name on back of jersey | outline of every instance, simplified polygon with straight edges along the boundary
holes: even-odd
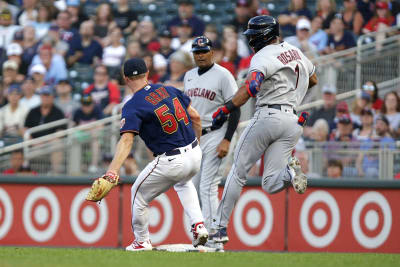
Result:
[[[157,89],[156,88],[155,92],[150,92],[145,98],[145,100],[154,105],[156,105],[161,101],[164,99],[169,97],[169,95],[165,88],[163,87],[161,87]]]
[[[190,97],[202,97],[212,101],[215,99],[216,94],[214,91],[203,88],[193,88],[185,91],[185,94]]]
[[[283,52],[278,56],[277,55],[277,59],[285,65],[291,62],[292,61],[297,60],[301,60],[301,57],[297,50],[291,49],[290,50]]]

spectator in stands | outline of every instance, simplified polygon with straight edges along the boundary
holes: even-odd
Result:
[[[10,10],[5,8],[6,9],[1,10],[0,13],[0,36],[2,36],[2,38],[0,38],[0,48],[6,49],[7,47],[13,40],[14,34],[22,27],[13,24],[11,11]]]
[[[374,115],[372,110],[366,108],[361,111],[361,126],[353,131],[353,136],[354,136],[356,140],[361,141],[365,140],[370,139],[375,135],[374,130]]]
[[[57,17],[56,24],[59,28],[60,39],[68,43],[69,47],[67,54],[67,62],[70,67],[81,58],[83,54],[83,49],[81,41],[81,37],[79,33],[75,28],[71,28],[71,14],[67,11],[60,11]]]
[[[371,96],[367,93],[361,90],[357,94],[355,100],[353,101],[351,106],[352,106],[350,115],[352,120],[355,125],[357,125],[357,128],[361,127],[361,114],[363,110],[367,108],[370,109],[371,107]]]
[[[66,58],[69,50],[69,44],[65,41],[62,40],[60,34],[60,30],[58,26],[56,25],[51,25],[47,34],[41,41],[41,45],[47,44],[52,46],[53,48],[53,53],[56,54],[60,55],[64,58]]]
[[[127,46],[126,60],[135,57],[140,57],[142,54],[141,46],[139,42],[140,41],[134,40],[130,40]]]
[[[39,90],[41,88],[46,85],[45,79],[46,69],[44,65],[42,64],[36,64],[31,67],[29,74],[31,76],[34,83],[34,88],[35,92]]]
[[[215,24],[207,24],[205,28],[204,35],[205,36],[213,43],[217,41],[219,38],[219,34],[217,28]],[[240,31],[239,33],[241,33]]]
[[[243,33],[247,28],[248,21],[252,16],[250,8],[252,0],[238,0],[236,1],[235,12],[235,16],[230,23],[227,24],[234,26],[236,32],[239,33]]]
[[[31,26],[27,26],[23,28],[23,39],[21,43],[21,45],[23,49],[22,60],[22,64],[26,66],[30,66],[34,57],[37,53],[40,43],[37,39],[35,33],[35,28]]]
[[[18,73],[21,75],[26,75],[27,73],[28,65],[24,64],[22,61],[22,57],[21,57],[23,52],[22,48],[20,44],[14,42],[9,45],[8,46],[6,52],[7,50],[7,56],[8,60],[11,60],[17,63],[19,67],[18,69]]]
[[[79,63],[89,65],[96,65],[100,63],[103,55],[103,49],[100,43],[94,39],[94,22],[90,20],[82,22],[80,26],[81,43],[83,50],[83,55],[78,61]]]
[[[9,87],[11,84],[20,82],[22,78],[18,77],[18,63],[12,60],[6,60],[8,61],[4,62],[2,68],[3,72],[2,83],[4,87],[5,88]]]
[[[110,82],[106,66],[102,65],[98,65],[95,69],[94,76],[94,83],[84,90],[84,94],[91,94],[95,103],[96,103],[105,115],[111,115],[114,106],[120,103],[120,91],[118,85]]]
[[[36,10],[37,0],[22,0],[23,4],[22,8],[18,14],[17,17],[17,24],[23,26],[25,26],[34,23],[36,20],[38,15],[38,11]]]
[[[97,8],[96,12],[96,16],[94,18],[95,26],[94,30],[94,34],[99,42],[101,43],[103,47],[109,45],[109,38],[107,38],[108,33],[114,28],[118,26],[117,25],[116,23],[113,19],[111,7],[108,3],[101,3]]]
[[[38,14],[37,18],[35,22],[31,24],[35,29],[36,37],[39,40],[43,38],[47,33],[51,25],[51,20],[53,19],[53,15],[51,9],[51,7],[42,3],[40,3],[37,8],[38,12]]]
[[[304,18],[301,18],[297,20],[296,29],[296,35],[287,37],[283,40],[294,46],[298,48],[309,58],[313,58],[317,56],[318,52],[318,50],[316,46],[309,40],[311,29],[311,24],[309,20]]]
[[[379,156],[375,153],[368,152],[372,149],[381,149],[385,147],[387,148],[394,149],[395,147],[394,141],[390,134],[390,128],[388,119],[384,115],[380,115],[376,118],[375,125],[375,131],[376,135],[371,138],[364,140],[359,150],[367,151],[359,154],[356,164],[359,175],[374,178],[378,178],[379,174]]]
[[[28,110],[29,110],[36,107],[40,105],[41,101],[39,95],[35,94],[35,86],[34,82],[33,77],[29,76],[23,81],[21,88],[22,88],[23,96],[20,100],[20,105],[28,108]]]
[[[193,30],[191,25],[190,25],[188,20],[182,20],[181,24],[178,25],[177,30],[177,37],[173,38],[171,43],[171,47],[176,50],[181,50],[186,52],[190,52],[191,51],[192,41],[192,34]]]
[[[345,31],[342,15],[339,13],[335,15],[331,21],[330,27],[329,29],[330,33],[328,36],[328,44],[325,50],[324,51],[325,54],[328,54],[347,49],[354,47],[356,44],[354,37],[352,33],[346,30]]]
[[[65,117],[62,111],[58,107],[54,105],[54,93],[53,89],[49,86],[43,86],[39,91],[41,102],[40,106],[35,108],[31,109],[27,115],[24,125],[26,129],[62,119],[66,118]],[[64,125],[53,128],[41,131],[34,133],[32,133],[31,137],[36,138],[50,134],[62,129],[64,129],[67,127]]]
[[[1,0],[0,1],[0,10],[2,10],[6,9],[10,11],[12,15],[12,19],[15,23],[16,19],[16,17],[19,11],[19,9],[16,5],[15,7],[15,3],[11,4],[9,2],[11,1]]]
[[[337,124],[340,118],[345,114],[350,115],[348,106],[346,102],[344,101],[340,101],[336,106],[335,118],[334,118],[332,122],[329,126],[330,128],[330,132],[335,129],[337,128]]]
[[[141,48],[142,51],[146,51],[149,44],[153,42],[157,42],[156,37],[156,33],[153,22],[152,22],[150,18],[146,18],[141,21],[140,22],[133,36],[134,40],[139,41]]]
[[[219,64],[227,69],[231,72],[233,76],[237,76],[236,75],[239,65],[241,58],[238,54],[238,49],[237,44],[238,46],[237,38],[233,36],[223,40],[223,45],[222,43],[223,51],[223,56],[222,60],[217,64]]]
[[[0,108],[6,105],[7,104],[6,93],[4,90],[5,90],[2,83],[0,83]]]
[[[363,17],[364,24],[366,22],[367,22],[373,17],[375,9],[375,0],[357,0],[357,8],[360,12]]]
[[[372,97],[372,109],[376,112],[374,113],[379,113],[381,109],[384,102],[379,97],[378,91],[379,91],[378,87],[375,81],[368,81],[364,83],[362,87],[362,90],[367,93]]]
[[[234,27],[230,25],[227,25],[223,27],[223,36],[222,40],[225,40],[234,38],[237,42],[237,53],[241,58],[245,58],[249,56],[250,55],[249,51],[250,51],[246,40],[246,42],[241,38],[239,38],[237,31],[236,33]],[[242,35],[243,37],[243,34],[239,34]]]
[[[120,69],[126,54],[126,50],[125,46],[121,43],[122,34],[121,30],[117,27],[110,31],[110,45],[104,48],[102,60],[102,63],[107,67],[110,78],[114,80],[118,80],[120,76]]]
[[[307,178],[316,178],[321,176],[315,173],[310,173],[309,166],[309,155],[307,151],[303,150],[298,150],[296,149],[294,156],[298,159],[301,167],[302,172],[306,175],[307,175]]]
[[[394,91],[387,93],[384,98],[384,103],[382,106],[380,114],[383,114],[388,119],[390,126],[390,131],[393,137],[397,137],[400,136],[400,99],[398,94]]]
[[[192,59],[190,54],[186,52],[182,51],[178,51],[174,53],[173,53],[170,58],[170,71],[165,76],[160,79],[161,82],[167,85],[173,86],[179,89],[183,90],[183,82],[185,73],[192,68],[193,64],[192,63]]]
[[[91,95],[87,94],[82,96],[81,101],[81,107],[74,112],[73,118],[74,124],[77,126],[86,124],[102,119],[103,115],[101,111],[95,104]],[[91,162],[88,171],[91,173],[95,173],[98,169],[99,160],[100,152],[99,134],[98,128],[93,128],[90,133],[92,142],[91,143]]]
[[[2,172],[2,174],[9,175],[13,175],[17,174],[22,170],[24,162],[24,159],[23,150],[16,150],[12,152],[11,151],[10,164],[10,168],[7,169]]]
[[[28,111],[27,107],[20,105],[19,102],[22,93],[19,85],[15,84],[10,86],[7,90],[7,94],[8,104],[0,109],[0,134],[3,140],[6,145],[10,145],[22,141],[23,133],[23,128],[25,119]]]
[[[56,94],[55,105],[62,110],[65,117],[69,119],[72,119],[73,113],[79,106],[79,104],[73,99],[72,94],[73,89],[69,81],[67,80],[60,80],[56,86]]]
[[[173,36],[177,36],[178,32],[177,27],[182,24],[183,21],[188,21],[188,22],[190,26],[193,30],[192,32],[192,36],[198,36],[203,35],[205,27],[205,25],[203,21],[195,15],[193,13],[194,9],[193,2],[192,0],[178,0],[178,16],[177,16],[172,19],[167,23],[167,28],[172,32]]]
[[[317,48],[319,53],[323,52],[327,45],[328,39],[328,34],[323,30],[322,29],[322,18],[318,16],[315,16],[312,21],[311,24],[311,35],[309,39]]]
[[[380,1],[376,3],[376,10],[374,15],[368,22],[362,30],[364,34],[365,33],[366,33],[378,31],[382,31],[393,25],[395,21],[395,19],[390,13],[389,6],[387,2]]]
[[[51,45],[45,44],[39,48],[39,54],[35,56],[32,62],[32,66],[39,64],[43,64],[46,69],[45,80],[46,84],[51,85],[57,84],[58,81],[67,79],[67,70],[65,62],[63,57],[57,54],[54,54]]]
[[[155,70],[153,62],[153,55],[149,52],[145,52],[142,57],[146,64],[147,68],[149,72],[148,79],[149,83],[158,83],[160,79],[160,77],[156,70]]]
[[[311,129],[310,140],[318,142],[324,142],[328,141],[329,133],[330,131],[329,126],[326,120],[321,118],[319,119],[317,119]]]
[[[327,172],[327,176],[330,178],[340,178],[342,177],[343,169],[343,165],[341,161],[336,159],[331,159],[328,161]]]
[[[135,12],[129,7],[129,3],[128,0],[118,0],[117,3],[116,7],[113,11],[113,14],[114,20],[119,28],[122,30],[124,35],[128,35],[132,33],[135,29],[138,23],[137,22],[137,16]]]
[[[321,118],[326,120],[329,126],[332,123],[335,116],[336,108],[336,87],[332,85],[327,84],[322,87],[322,91],[323,95],[322,98],[324,102],[322,107],[312,112],[307,122],[307,126],[304,129],[304,135],[308,137],[310,136],[311,132],[311,128],[317,120]]]
[[[98,8],[101,3],[104,3],[104,0],[85,0],[87,1],[82,1],[82,9],[85,15],[91,18],[91,17],[95,17],[97,12],[98,12]]]
[[[330,136],[330,141],[350,142],[354,140],[354,138],[352,134],[353,132],[353,125],[349,114],[344,114],[340,117],[339,117],[337,125],[337,129],[333,130]]]
[[[344,7],[342,12],[341,13],[343,17],[343,21],[345,26],[345,29],[351,32],[357,36],[361,34],[361,30],[364,23],[364,22],[363,18],[361,14],[357,9],[357,3],[356,5],[357,0],[344,0],[343,3]]]
[[[278,16],[278,20],[281,26],[281,30],[284,37],[292,36],[296,34],[296,25],[298,20],[302,17],[306,18],[310,21],[312,19],[312,15],[310,11],[307,7],[306,4],[306,0],[290,0],[289,7],[285,10]]]
[[[137,177],[139,175],[140,171],[137,165],[137,163],[132,153],[129,153],[129,154],[126,160],[125,160],[121,169],[121,174],[128,176],[133,176]]]
[[[167,60],[169,60],[170,56],[175,52],[175,50],[171,48],[172,35],[170,31],[168,30],[164,30],[159,34],[159,38],[160,48],[159,53]]]
[[[327,31],[330,27],[331,22],[334,17],[336,13],[336,1],[334,0],[318,0],[317,3],[316,12],[316,16],[320,16],[323,20],[322,25],[322,29]]]
[[[85,14],[81,8],[80,4],[80,0],[67,0],[66,2],[67,6],[67,10],[70,14],[71,15],[70,19],[71,23],[71,28],[77,29],[78,30],[83,22],[89,19],[87,15]]]

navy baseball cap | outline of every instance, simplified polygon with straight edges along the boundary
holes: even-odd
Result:
[[[212,47],[212,42],[207,37],[203,36],[198,36],[200,37],[195,38],[192,43],[192,47],[191,51],[193,52],[200,51],[210,51]]]
[[[52,87],[50,86],[45,85],[45,87],[44,85],[41,89],[40,87],[39,94],[42,95],[53,95],[54,93],[54,91]]]
[[[129,77],[134,77],[147,72],[148,70],[144,60],[141,58],[131,58],[124,63],[123,70],[124,76]]]
[[[10,85],[7,90],[7,94],[11,94],[11,93],[15,92],[19,94],[23,93],[22,92],[21,89],[20,84],[14,83]]]

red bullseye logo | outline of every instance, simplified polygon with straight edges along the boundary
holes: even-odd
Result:
[[[107,227],[108,221],[108,209],[107,202],[104,198],[99,205],[91,202],[85,201],[85,198],[90,189],[83,189],[77,194],[73,200],[71,205],[70,216],[70,224],[73,232],[76,238],[82,242],[87,244],[91,244],[96,242],[102,238],[104,234]]]
[[[54,236],[57,231],[60,221],[60,207],[58,199],[54,193],[49,189],[45,187],[38,187],[30,192],[25,201],[23,211],[23,221],[24,227],[28,235],[34,240],[38,242],[45,242],[49,240]]]
[[[384,243],[390,234],[392,222],[392,214],[390,205],[384,196],[380,193],[372,191],[363,194],[357,201],[353,209],[352,216],[352,227],[353,233],[358,243],[365,248],[372,249],[379,247]]]
[[[165,194],[161,194],[161,195],[154,199],[151,203],[149,209],[149,226],[150,238],[153,244],[158,244],[164,241],[168,236],[170,232],[172,226],[173,216],[173,212],[171,204],[169,198]]]
[[[13,219],[13,206],[10,198],[8,194],[4,189],[0,188],[0,240],[7,235],[12,225]]]
[[[336,237],[339,229],[340,221],[340,215],[336,200],[326,191],[315,191],[309,195],[303,204],[300,213],[300,224],[303,237],[313,247],[321,248],[329,245]]]
[[[273,210],[269,198],[265,194],[258,190],[248,190],[240,197],[236,207],[233,220],[237,236],[242,242],[248,246],[258,246],[264,243],[268,238],[271,232],[273,224]]]

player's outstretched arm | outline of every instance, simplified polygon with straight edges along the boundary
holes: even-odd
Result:
[[[117,174],[118,174],[121,167],[131,151],[134,139],[134,134],[130,132],[126,132],[124,133],[123,133],[117,145],[116,151],[113,159],[109,167],[107,172],[111,172]]]
[[[200,140],[202,129],[200,116],[196,109],[195,109],[191,106],[190,105],[187,109],[189,115],[192,121],[193,129],[195,132],[197,139]]]

